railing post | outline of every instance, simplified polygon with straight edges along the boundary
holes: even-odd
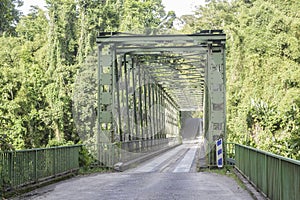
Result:
[[[256,150],[256,161],[255,174],[255,180],[257,183],[258,179],[258,175],[259,177],[258,172],[258,153]]]
[[[245,168],[247,165],[247,169],[249,176],[248,176],[251,181],[254,181],[252,180],[251,179],[251,175],[250,162],[250,151],[251,150],[247,149],[248,157],[248,161],[246,166],[245,164]]]
[[[4,162],[4,155],[5,157],[4,152],[0,152],[1,157],[0,158],[0,177],[1,175],[0,182],[0,197],[2,200],[3,196],[2,191],[4,186],[3,185],[4,180],[3,182],[4,174],[3,175]]]
[[[267,196],[268,194],[268,157],[265,153],[265,183],[266,191],[265,192]]]
[[[299,189],[300,181],[300,176],[299,178],[300,174],[300,170],[299,169],[297,174],[297,167],[298,166],[294,165],[294,170],[293,168],[294,172],[295,175],[296,173],[296,177],[298,177],[294,182],[294,188],[295,186],[294,191],[294,196],[296,199],[297,195],[298,197],[300,193]]]
[[[13,174],[15,174],[13,168],[14,170],[14,162],[13,158],[14,160],[13,156],[13,152],[9,152],[10,162],[10,174],[9,172],[10,176],[9,179],[11,182],[12,185],[14,178],[15,175]]]
[[[56,147],[53,147],[53,174],[56,178]]]
[[[37,157],[37,153],[38,155],[37,151],[39,150],[35,150],[34,163],[34,177],[35,175],[34,179],[36,183],[38,181],[37,172],[37,162],[38,164]]]
[[[279,192],[279,199],[282,200],[283,198],[283,193],[282,188],[283,188],[282,173],[282,161],[283,160],[279,159],[279,187],[280,185]]]

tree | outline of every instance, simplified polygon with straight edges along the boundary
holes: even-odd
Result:
[[[124,5],[121,23],[120,24],[120,31],[125,32],[143,33],[148,34],[154,33],[159,26],[165,16],[165,13],[163,5],[161,0],[147,0],[143,1],[129,0],[124,0]]]
[[[47,123],[47,119],[43,115],[46,102],[42,93],[43,89],[47,82],[44,76],[47,68],[45,66],[45,55],[47,51],[47,46],[44,46],[47,39],[47,28],[48,22],[44,10],[36,9],[27,16],[22,17],[16,28],[16,35],[19,37],[1,37],[1,46],[0,50],[1,58],[0,60],[1,76],[0,86],[2,95],[0,101],[1,116],[5,116],[1,120],[0,134],[9,138],[10,144],[17,149],[26,148],[39,147],[48,144],[48,133],[52,132]]]
[[[9,34],[13,34],[15,31],[15,27],[18,22],[20,18],[21,12],[16,8],[23,5],[23,1],[21,0],[1,0],[0,5],[0,35],[1,35],[5,32],[7,32]]]
[[[88,55],[91,53],[96,44],[96,37],[102,32],[118,32],[120,23],[120,18],[122,13],[122,9],[123,1],[119,0],[107,1],[99,0],[93,1],[79,0],[78,3],[78,13],[79,11],[78,20],[78,32],[77,30],[78,38],[78,51],[77,60],[80,65],[83,64]]]
[[[76,2],[73,0],[66,1],[62,0],[58,1],[46,0],[49,14],[49,28],[48,32],[49,36],[48,40],[49,50],[47,57],[47,63],[48,67],[46,76],[49,76],[49,81],[43,90],[43,94],[45,97],[48,105],[46,113],[51,120],[51,127],[54,131],[54,138],[58,141],[62,141],[66,137],[71,137],[75,127],[72,118],[72,101],[71,97],[72,91],[72,85],[76,71],[77,42],[76,26],[77,22]]]

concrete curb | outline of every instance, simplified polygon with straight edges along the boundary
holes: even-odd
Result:
[[[150,153],[140,157],[124,163],[117,163],[114,167],[115,170],[118,171],[122,172],[131,168],[133,168],[142,163],[158,155],[168,151],[182,144],[178,144],[168,147],[166,147],[157,151],[153,152]]]

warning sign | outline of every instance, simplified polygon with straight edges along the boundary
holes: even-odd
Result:
[[[216,141],[216,150],[217,166],[220,168],[224,167],[223,166],[223,150],[222,139],[220,139]]]

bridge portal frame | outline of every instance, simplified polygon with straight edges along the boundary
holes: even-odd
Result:
[[[202,89],[196,97],[201,99],[204,112],[204,126],[205,138],[207,142],[208,165],[216,165],[214,149],[214,143],[217,139],[222,138],[226,141],[226,74],[225,49],[226,35],[220,30],[206,31],[197,34],[177,35],[102,35],[97,38],[98,50],[98,119],[99,127],[97,141],[98,144],[124,143],[135,140],[148,141],[136,143],[134,149],[145,148],[159,142],[153,140],[156,139],[166,139],[166,126],[169,125],[170,131],[178,131],[179,110],[196,110],[195,107],[191,108],[182,108],[169,91],[167,87],[165,88],[156,81],[151,82],[152,74],[148,71],[144,71],[148,66],[142,64],[140,60],[166,52],[170,53],[193,52],[206,57],[196,68],[204,68],[202,78],[199,82],[199,85]],[[121,116],[122,110],[125,106],[125,112],[126,118]],[[130,89],[138,90],[130,96]],[[131,104],[133,113],[131,113],[129,102],[135,102]],[[152,107],[157,103],[164,107]],[[154,135],[157,130],[162,130],[160,134]],[[121,126],[125,123],[125,131]],[[172,87],[172,80],[168,87]],[[133,123],[136,127],[131,127]],[[226,151],[223,156],[226,157]],[[145,126],[149,128],[144,129]]]

